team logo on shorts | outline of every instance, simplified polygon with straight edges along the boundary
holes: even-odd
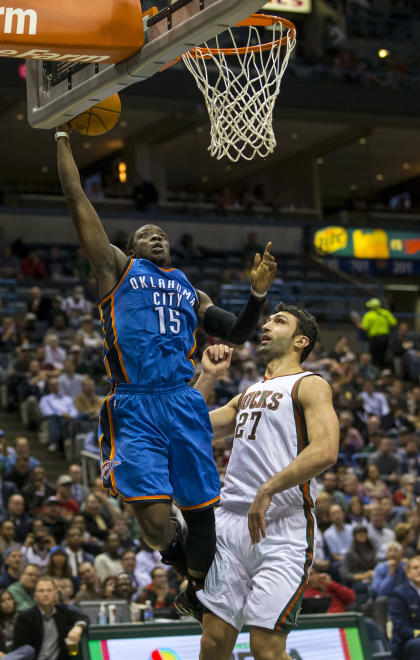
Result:
[[[103,479],[107,479],[114,468],[116,466],[121,464],[121,461],[109,460],[104,462],[101,466],[101,478]]]

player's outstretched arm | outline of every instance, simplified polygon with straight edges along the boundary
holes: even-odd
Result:
[[[257,544],[260,539],[260,534],[265,538],[265,515],[274,494],[282,492],[310,480],[334,464],[337,460],[339,444],[339,423],[332,404],[332,395],[330,385],[319,376],[311,376],[303,379],[299,387],[298,401],[303,410],[306,422],[309,444],[286,468],[272,477],[261,486],[248,513],[248,525],[252,542]]]
[[[251,292],[248,302],[237,317],[233,314],[214,305],[208,295],[200,291],[200,305],[198,311],[198,318],[200,326],[208,333],[221,339],[229,341],[235,344],[241,344],[251,336],[258,323],[266,295],[275,278],[277,270],[277,264],[270,251],[272,243],[268,242],[262,258],[260,254],[255,255],[254,263],[251,273]]]
[[[98,280],[100,295],[107,293],[118,281],[127,259],[123,252],[110,244],[108,237],[96,212],[83,191],[78,170],[71,150],[69,138],[62,136],[57,138],[57,150],[58,172],[63,194],[69,206],[72,220],[77,232],[82,247]],[[57,129],[57,133],[63,132],[68,133],[70,129],[67,125]]]

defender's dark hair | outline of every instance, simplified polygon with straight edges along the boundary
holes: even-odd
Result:
[[[276,307],[274,311],[275,313],[284,312],[288,312],[296,318],[297,322],[296,330],[293,336],[294,337],[298,335],[303,335],[308,338],[309,342],[307,346],[303,349],[300,359],[300,362],[304,362],[313,349],[318,337],[318,326],[315,317],[306,310],[292,305],[288,305],[282,302],[280,302]]]

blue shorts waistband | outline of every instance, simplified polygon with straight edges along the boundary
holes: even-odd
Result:
[[[147,393],[171,392],[188,388],[190,387],[187,382],[184,380],[171,383],[155,385],[157,384],[138,384],[118,383],[114,384],[114,390],[118,393],[130,394]]]

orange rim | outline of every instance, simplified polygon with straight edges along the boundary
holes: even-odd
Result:
[[[223,54],[228,55],[243,55],[255,52],[267,51],[287,44],[288,40],[296,38],[296,26],[290,21],[281,17],[262,14],[254,14],[251,16],[236,24],[234,27],[259,27],[257,26],[283,25],[288,31],[286,35],[279,39],[262,44],[253,46],[245,46],[238,48],[210,48],[196,47],[185,53],[184,57],[208,59],[213,55]]]

